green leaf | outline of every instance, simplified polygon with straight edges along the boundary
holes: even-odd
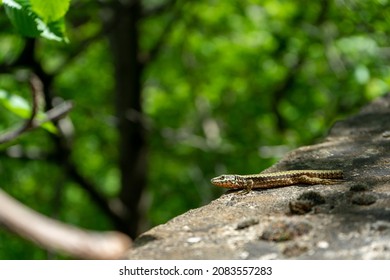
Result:
[[[29,37],[38,37],[42,33],[38,30],[36,22],[37,17],[31,10],[31,6],[29,1],[23,0],[13,1],[15,0],[5,0],[3,1],[6,13],[11,22],[16,29],[21,35]]]
[[[56,21],[64,17],[69,8],[70,2],[70,0],[64,0],[60,1],[56,0],[30,0],[32,8],[33,11],[38,15],[46,22],[51,22]]]
[[[30,114],[31,109],[29,104],[25,99],[21,97],[16,95],[12,95],[3,90],[0,90],[0,104],[9,111],[20,117],[24,118],[28,118]]]
[[[51,122],[46,122],[42,124],[41,127],[47,131],[53,134],[57,134],[59,133],[57,127]]]
[[[27,37],[42,37],[50,40],[54,40],[64,42],[69,42],[65,34],[65,23],[63,18],[61,17],[54,21],[48,22],[46,21],[33,11],[30,1],[26,0],[5,0],[3,1],[6,13],[10,20],[13,25],[20,34]]]
[[[0,104],[9,111],[14,114],[24,119],[30,118],[31,113],[31,107],[27,100],[17,95],[13,95],[3,90],[0,90]],[[40,126],[45,129],[51,133],[55,134],[59,133],[56,127],[53,123],[49,122],[45,122]],[[43,112],[38,112],[36,118],[39,122],[46,118],[46,114]]]
[[[47,39],[52,40],[61,41],[67,43],[68,39],[65,34],[65,24],[63,19],[59,19],[58,21],[48,23],[48,24],[44,23],[42,20],[38,19],[37,18],[38,28],[41,32],[40,36]]]

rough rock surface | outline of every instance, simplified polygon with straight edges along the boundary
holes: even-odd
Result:
[[[191,210],[162,225],[155,227],[141,235],[135,242],[134,248],[128,252],[126,258],[131,259],[390,259],[390,94],[375,101],[362,109],[360,113],[344,121],[337,122],[322,143],[300,148],[290,153],[283,160],[266,171],[274,171],[294,169],[344,169],[346,181],[337,185],[317,185],[311,186],[299,185],[287,187],[257,190],[245,195],[239,195],[235,192],[228,192],[204,207]]]

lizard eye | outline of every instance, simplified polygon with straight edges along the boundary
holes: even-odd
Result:
[[[218,180],[223,181],[227,180],[226,179],[226,175],[220,175],[218,178]]]

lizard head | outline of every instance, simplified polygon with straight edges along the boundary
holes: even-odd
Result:
[[[214,185],[219,187],[230,188],[234,187],[236,185],[237,177],[236,175],[222,175],[211,179],[211,183]]]

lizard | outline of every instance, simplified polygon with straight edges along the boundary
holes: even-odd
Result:
[[[244,193],[250,192],[253,189],[288,186],[296,184],[308,184],[312,185],[317,184],[326,184],[326,185],[339,183],[343,181],[343,170],[290,170],[288,171],[284,171],[269,173],[263,173],[248,175],[221,175],[212,179],[211,178],[211,183],[216,186],[231,189],[244,189]]]

